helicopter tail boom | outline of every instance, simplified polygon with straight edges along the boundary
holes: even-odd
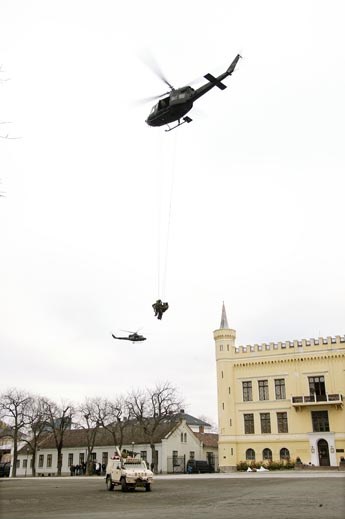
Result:
[[[227,75],[231,75],[233,72],[239,60],[242,56],[239,54],[238,54],[230,65],[227,70]]]
[[[191,98],[193,102],[195,101],[216,86],[220,89],[223,90],[228,87],[224,84],[222,82],[224,79],[232,74],[238,62],[241,57],[239,53],[232,62],[225,72],[216,77],[209,73],[204,76],[208,83],[202,86],[195,90]]]

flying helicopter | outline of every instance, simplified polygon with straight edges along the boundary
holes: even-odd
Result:
[[[134,343],[135,342],[141,342],[146,340],[146,338],[142,335],[141,335],[136,332],[127,332],[130,334],[126,337],[119,337],[112,334],[112,336],[114,339],[123,340],[128,340]]]
[[[168,125],[166,131],[170,131],[185,123],[189,123],[193,120],[186,115],[192,108],[195,101],[208,92],[216,86],[223,91],[227,86],[221,81],[232,74],[241,56],[238,54],[224,73],[216,77],[209,73],[203,77],[209,82],[194,90],[191,86],[186,86],[176,89],[169,83],[160,70],[156,72],[159,76],[169,87],[170,91],[158,96],[151,98],[151,100],[161,98],[156,105],[155,104],[145,122],[150,126],[157,127],[157,126]],[[171,127],[168,124],[178,121],[175,126]]]

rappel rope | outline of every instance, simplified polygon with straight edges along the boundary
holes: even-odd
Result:
[[[164,264],[164,269],[162,289],[162,297],[164,301],[166,297],[167,270],[168,271],[169,246],[170,238],[171,220],[172,208],[173,194],[175,177],[176,151],[177,135],[176,132],[173,136],[172,150],[171,167],[170,191],[169,198],[168,221],[167,224],[167,234],[165,255]]]
[[[158,233],[157,240],[157,299],[165,300],[166,294],[167,276],[168,270],[169,248],[173,199],[174,184],[175,178],[176,150],[176,144],[177,136],[172,134],[172,142],[165,140],[165,148],[158,150],[164,155],[162,161],[164,164],[163,173],[162,170],[157,172],[160,185],[160,189],[157,190],[157,195],[158,201],[157,205],[158,215],[157,220],[158,224],[157,233]],[[162,203],[165,180],[167,179],[169,172],[170,174],[170,186],[167,199],[168,203],[168,208],[166,228],[166,240],[163,240],[163,233],[165,229],[162,224]],[[163,138],[167,139],[166,134]]]

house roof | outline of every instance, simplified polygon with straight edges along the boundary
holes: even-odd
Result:
[[[206,433],[194,432],[194,435],[202,442],[205,447],[213,447],[217,448],[218,446],[218,434],[212,433]]]
[[[143,427],[138,424],[131,423],[124,428],[122,443],[124,445],[128,445],[132,443],[139,444],[148,443],[149,439],[145,433]],[[65,431],[63,444],[64,448],[83,447],[87,447],[87,431],[84,429],[72,429]],[[160,443],[178,424],[174,421],[160,423],[153,434],[153,443]],[[107,429],[99,428],[97,432],[94,446],[110,446],[114,444],[113,438],[111,434]],[[53,433],[49,433],[39,442],[39,449],[47,449],[56,448]],[[26,453],[27,445],[18,451],[21,453]],[[119,435],[119,430],[117,432]]]
[[[203,420],[197,418],[184,412],[185,411],[180,411],[180,413],[174,414],[171,418],[179,421],[181,420],[185,420],[188,426],[206,426],[210,427],[211,425]]]

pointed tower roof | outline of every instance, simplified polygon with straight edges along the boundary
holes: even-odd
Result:
[[[224,302],[223,300],[222,311],[221,318],[220,329],[229,329],[229,327],[227,319],[226,311],[225,307]]]

